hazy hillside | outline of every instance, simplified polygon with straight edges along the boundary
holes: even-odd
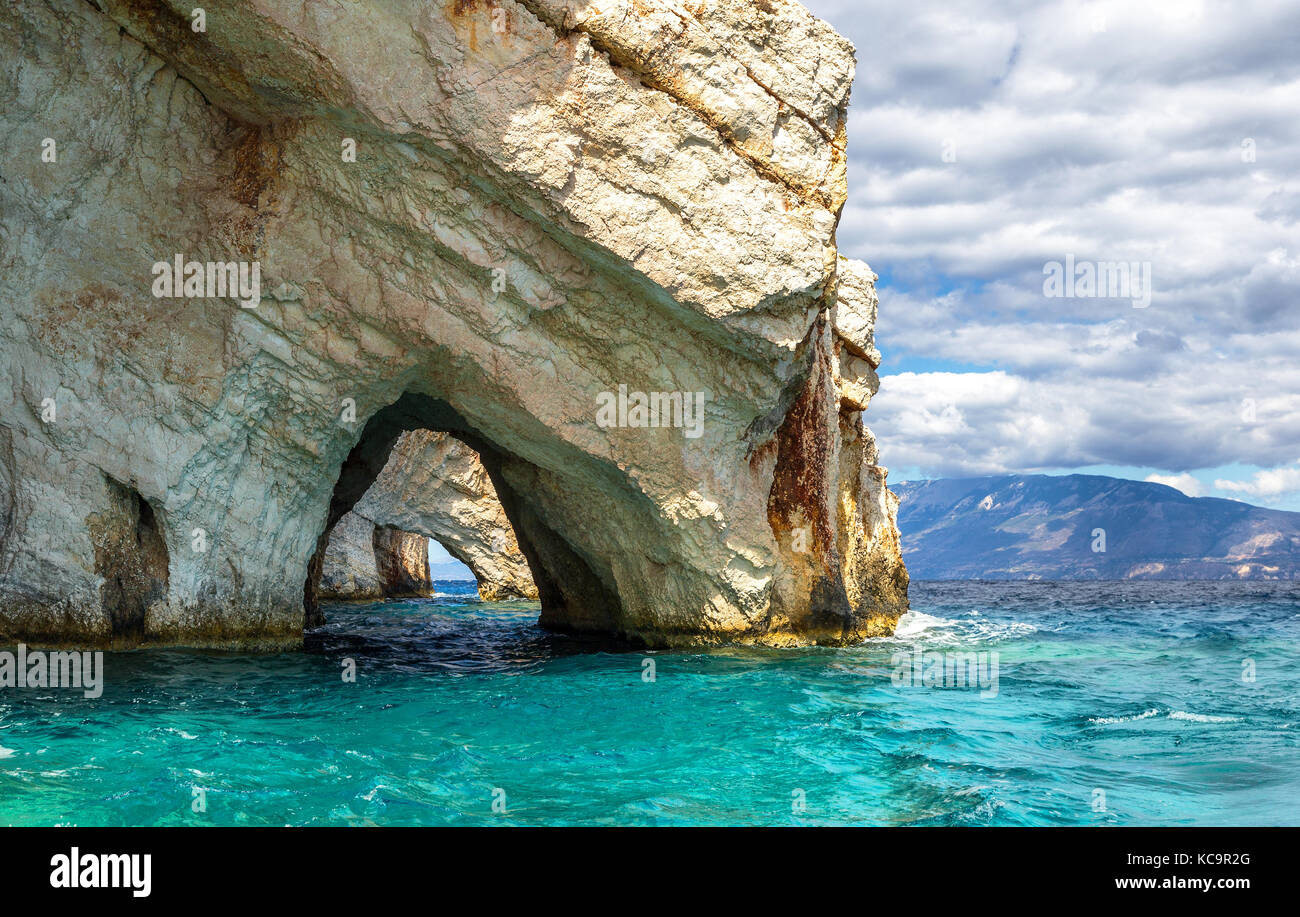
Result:
[[[1011,475],[907,482],[893,486],[902,501],[898,519],[906,564],[913,579],[1222,579],[1295,579],[1300,568],[1300,513],[1271,510],[1218,498],[1191,498],[1166,485],[1090,475]],[[1094,551],[1096,529],[1104,530],[1105,551]]]
[[[458,561],[453,560],[439,563],[431,562],[429,566],[431,579],[437,581],[474,581],[475,577],[470,569],[464,564]]]

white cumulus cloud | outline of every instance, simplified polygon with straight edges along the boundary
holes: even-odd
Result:
[[[1087,466],[1141,466],[1194,488],[1188,473],[1232,466],[1269,469],[1222,490],[1268,502],[1283,491],[1300,447],[1300,223],[1300,5],[1288,0],[1183,0],[1137,4],[1120,0],[974,0],[957,6],[943,0],[804,0],[807,6],[855,42],[859,59],[848,128],[849,196],[837,234],[842,253],[867,261],[881,276],[877,341],[883,353],[882,388],[867,414],[885,463],[931,476],[1069,470]],[[1131,299],[1045,297],[1042,267],[1069,255],[1078,261],[1150,263],[1153,292],[1148,308],[1135,308]]]
[[[1146,477],[1144,481],[1162,484],[1178,490],[1188,496],[1195,497],[1203,496],[1205,488],[1201,481],[1189,474],[1168,475],[1152,474]]]
[[[1262,500],[1272,500],[1282,496],[1300,493],[1300,462],[1296,465],[1264,470],[1255,473],[1249,480],[1239,481],[1220,479],[1214,480],[1215,488],[1222,491],[1246,494]]]

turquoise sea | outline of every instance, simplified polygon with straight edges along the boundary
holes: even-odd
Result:
[[[1244,583],[913,583],[913,608],[895,638],[842,649],[727,649],[648,653],[550,634],[537,628],[534,603],[481,604],[468,585],[443,583],[432,599],[326,606],[329,625],[309,635],[305,651],[268,656],[159,650],[106,654],[105,692],[95,700],[71,690],[0,690],[0,825],[615,825],[845,825],[1300,824],[1300,585]],[[895,685],[895,654],[923,650],[997,653],[997,695],[983,698],[978,688]],[[343,681],[344,659],[355,660],[356,682]]]

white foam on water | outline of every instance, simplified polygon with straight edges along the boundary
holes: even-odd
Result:
[[[1039,628],[1035,625],[1016,621],[1000,622],[995,622],[985,619],[977,622],[972,622],[972,634],[978,641],[987,641],[1013,637],[1018,637],[1037,632]]]
[[[15,750],[7,748],[0,746],[0,759],[3,759],[11,757],[16,754]]]
[[[1170,719],[1187,721],[1201,723],[1218,723],[1235,722],[1239,720],[1239,717],[1226,716],[1218,716],[1198,714],[1181,711],[1174,711],[1169,714]]]
[[[1108,717],[1101,717],[1089,718],[1088,722],[1099,725],[1109,725],[1126,722],[1142,720],[1158,716],[1161,711],[1153,708],[1142,713],[1128,716]]]
[[[992,621],[976,611],[965,614],[962,619],[948,619],[918,611],[911,610],[900,617],[893,636],[884,638],[871,638],[906,643],[928,642],[944,644],[952,644],[969,642],[984,643],[1034,633],[1039,629],[1034,625],[1013,621]]]
[[[958,622],[949,619],[945,619],[915,611],[908,611],[899,618],[894,634],[894,639],[914,639],[930,631],[941,628],[948,628],[956,626]]]
[[[1240,717],[1206,715],[1180,711],[1171,711],[1166,715],[1167,719],[1200,723],[1222,723],[1239,721]],[[1111,725],[1144,720],[1160,716],[1162,711],[1153,708],[1138,714],[1123,716],[1089,718],[1088,722],[1097,725]]]

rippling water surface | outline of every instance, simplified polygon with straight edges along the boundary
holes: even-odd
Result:
[[[309,636],[305,652],[268,657],[164,650],[108,654],[103,697],[45,689],[0,691],[0,824],[306,824],[890,824],[923,825],[1154,824],[1300,824],[1300,586],[1196,583],[917,583],[898,637],[851,648],[639,653],[548,634],[537,627],[534,603],[480,604],[466,587],[444,585],[434,599],[326,607],[329,625]],[[895,686],[894,656],[921,649],[998,653],[998,694],[982,698],[978,689]],[[206,812],[192,812],[195,787],[205,791]],[[356,660],[356,683],[340,678],[348,658]],[[645,680],[645,659],[654,659],[654,681]]]

